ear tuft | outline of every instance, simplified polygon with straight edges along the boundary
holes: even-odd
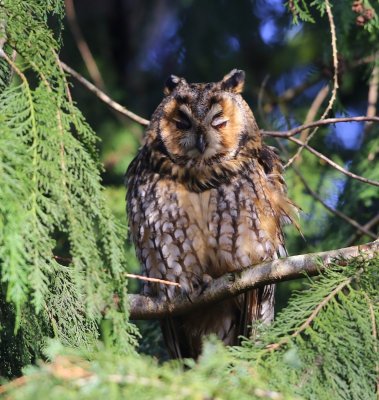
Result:
[[[179,84],[183,79],[179,77],[174,75],[170,75],[167,79],[165,83],[164,92],[165,95],[168,95],[172,93],[172,92]]]
[[[224,76],[224,77],[221,82],[221,88],[226,91],[229,91],[235,93],[241,93],[243,89],[245,80],[245,73],[243,70],[233,69],[231,72]]]

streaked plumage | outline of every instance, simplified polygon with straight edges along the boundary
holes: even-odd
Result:
[[[127,202],[130,231],[145,275],[180,283],[181,288],[159,284],[146,283],[143,288],[144,295],[171,300],[182,290],[190,297],[201,292],[211,279],[285,254],[281,224],[292,219],[294,208],[286,196],[280,161],[273,148],[264,145],[252,112],[240,94],[244,83],[244,71],[233,70],[218,83],[189,84],[182,78],[171,76],[165,86],[165,97],[154,113],[146,134],[145,143],[127,170]],[[256,320],[270,322],[273,318],[274,286],[271,285],[185,316],[168,319],[162,322],[162,329],[168,349],[173,357],[197,357],[201,351],[201,340],[204,335],[214,333],[228,345],[237,344],[239,335],[249,335],[248,327]]]

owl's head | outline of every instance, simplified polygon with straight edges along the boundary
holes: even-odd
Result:
[[[261,137],[251,110],[241,96],[245,78],[245,73],[240,70],[234,69],[219,82],[211,83],[187,83],[186,79],[171,75],[168,79],[164,88],[165,98],[153,115],[151,128],[158,137],[162,144],[165,152],[173,162],[183,165],[192,166],[207,164],[214,161],[220,162],[235,158],[248,141],[255,143],[256,147],[260,146]]]

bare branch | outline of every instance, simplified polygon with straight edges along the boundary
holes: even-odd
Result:
[[[138,123],[145,126],[149,125],[149,120],[143,118],[130,111],[118,103],[113,100],[106,94],[97,87],[87,80],[81,75],[66,64],[60,61],[62,68],[76,79],[84,86],[89,90],[95,94],[96,96],[110,107]]]
[[[368,97],[368,102],[366,115],[369,117],[372,117],[376,115],[376,104],[378,100],[379,75],[379,65],[376,63],[373,68],[371,75],[369,84]],[[373,122],[366,122],[365,132],[367,132]],[[377,63],[379,59],[379,51],[374,56]]]
[[[316,192],[314,192],[308,184],[303,176],[298,170],[295,165],[293,167],[295,172],[299,178],[302,182],[304,186],[311,196],[319,202],[329,211],[345,221],[356,228],[359,232],[367,235],[373,239],[377,239],[377,235],[376,235],[367,228],[359,224],[359,223],[342,212],[329,206]]]
[[[282,105],[290,102],[303,93],[307,89],[311,87],[317,83],[322,79],[322,75],[316,74],[318,75],[313,75],[307,80],[303,82],[296,86],[286,89],[283,93],[278,96],[274,96],[270,91],[266,90],[266,82],[262,82],[259,91],[259,95],[261,98],[261,109],[271,109],[277,105]],[[269,99],[264,105],[262,101],[264,97],[268,97]],[[266,77],[264,81],[268,78]]]
[[[312,123],[316,118],[316,116],[322,104],[327,96],[329,92],[329,84],[321,88],[314,99],[308,111],[305,119],[304,124]],[[299,138],[302,142],[308,142],[307,140],[310,133],[308,128],[302,132]],[[300,150],[299,148],[299,153],[297,159],[294,155],[293,163],[297,165],[301,162]],[[292,163],[290,159],[287,164],[289,165]],[[316,130],[315,128],[311,134],[312,136]]]
[[[379,117],[372,117],[360,116],[358,117],[332,118],[317,121],[297,127],[287,131],[282,132],[274,131],[261,131],[263,135],[269,136],[286,138],[305,148],[312,153],[326,162],[334,168],[352,178],[375,186],[379,186],[379,182],[368,179],[355,174],[348,171],[311,147],[306,143],[292,137],[303,130],[319,126],[342,122],[349,122],[372,121],[379,122]],[[149,120],[143,118],[130,111],[112,99],[98,88],[70,67],[61,61],[61,65],[64,70],[69,73],[104,102],[112,108],[142,125],[146,126],[149,124]]]
[[[283,137],[288,139],[292,141],[301,146],[302,144],[310,152],[327,163],[334,168],[346,175],[354,179],[370,184],[374,186],[379,186],[379,182],[368,179],[350,172],[337,164],[331,160],[308,145],[293,137],[292,136],[298,132],[293,133],[294,129],[289,131],[285,132]],[[265,135],[276,137],[281,137],[281,135],[277,135],[278,132],[260,131]],[[318,123],[322,124],[331,123],[330,120],[341,120],[340,118],[338,119],[332,119],[320,121],[317,121],[313,124]],[[354,117],[360,120],[364,120],[368,117]],[[336,121],[339,122],[349,122],[347,121]],[[301,127],[298,127],[303,129],[305,126]],[[379,119],[377,116],[375,119]]]
[[[287,138],[300,146],[302,146],[310,152],[327,163],[334,168],[349,177],[374,186],[379,186],[379,182],[352,173],[340,166],[330,159],[308,145],[293,137],[296,133],[304,129],[309,128],[310,127],[305,125],[286,132],[261,131],[263,135]],[[61,62],[61,65],[64,70],[69,73],[77,79],[90,90],[96,94],[99,98],[116,110],[122,113],[137,122],[143,125],[148,125],[149,121],[133,113],[114,101],[103,92],[63,62]],[[337,118],[319,121],[307,125],[317,126],[314,124],[323,125],[338,122],[362,121],[367,120],[379,121],[379,117],[353,117],[349,118]],[[0,51],[0,56],[6,59],[16,72],[19,71],[15,64],[9,58],[4,51]],[[297,132],[293,133],[295,129]]]
[[[58,54],[54,51],[54,55],[58,66],[64,80],[65,89],[68,100],[71,105],[73,104],[73,101],[71,93],[67,79],[66,75],[64,72],[63,68],[62,63],[59,58]]]
[[[317,83],[320,79],[320,76],[313,75],[309,80],[305,81],[297,86],[289,88],[282,93],[278,98],[275,104],[275,102],[272,104],[274,105],[277,103],[289,102],[301,94],[307,89],[311,87]]]
[[[86,79],[76,71],[60,60],[63,70],[70,74],[89,90],[110,107],[138,123],[142,125],[147,126],[150,122],[150,121],[130,111],[123,106],[112,99],[106,94]],[[331,118],[317,121],[296,127],[290,130],[284,131],[268,131],[262,130],[262,135],[283,138],[289,138],[304,130],[315,127],[345,122],[359,122],[366,121],[379,122],[379,117],[355,116],[357,117],[351,117]]]
[[[327,163],[328,164],[340,172],[351,178],[358,180],[362,182],[370,184],[374,186],[378,186],[379,188],[379,182],[357,175],[351,172],[350,172],[342,167],[307,144],[302,142],[299,140],[293,137],[289,137],[289,140],[294,142],[300,146],[302,146],[308,150],[310,152]]]
[[[363,226],[366,230],[370,230],[373,227],[379,223],[379,214],[378,214],[370,220],[364,225]],[[362,236],[362,232],[363,231],[359,230],[354,234],[347,240],[346,245],[349,246],[353,245],[356,240],[361,236]]]
[[[263,99],[265,94],[265,90],[268,82],[270,78],[270,76],[271,75],[267,74],[262,81],[259,88],[258,96],[257,101],[257,105],[258,111],[263,121],[265,120],[264,111],[262,106],[263,104]]]
[[[92,79],[98,87],[104,89],[105,85],[101,75],[94,58],[86,41],[82,33],[79,25],[77,19],[74,5],[73,0],[65,0],[66,15],[70,28],[75,40],[77,46],[86,66],[89,73]]]
[[[320,119],[320,120],[324,120],[327,116],[331,110],[335,101],[337,96],[338,84],[338,60],[337,43],[336,30],[333,15],[329,1],[330,0],[325,0],[325,7],[330,27],[333,64],[334,73],[333,74],[333,84],[332,95],[326,108]],[[287,162],[284,168],[286,168],[292,164],[300,155],[305,146],[301,146],[297,151],[295,155]],[[316,127],[309,135],[307,139],[303,143],[308,144],[315,134],[319,128]]]
[[[304,277],[304,275],[313,276],[318,274],[327,268],[331,261],[340,262],[342,267],[345,263],[342,259],[345,259],[356,256],[362,253],[369,257],[374,257],[379,251],[379,241],[367,244],[323,252],[310,254],[293,256],[256,265],[238,272],[229,273],[212,281],[204,292],[190,300],[184,295],[176,298],[174,302],[162,301],[152,298],[140,295],[129,295],[130,310],[132,319],[159,319],[171,315],[178,315],[189,312],[209,304],[218,302],[245,292],[255,288],[274,283]]]
[[[318,120],[311,123],[305,124],[286,131],[267,131],[263,130],[261,131],[263,135],[268,136],[283,138],[289,138],[294,136],[302,131],[313,127],[330,125],[331,124],[347,122],[364,122],[366,121],[379,122],[379,117],[355,116],[357,117],[352,117],[330,118],[322,120]]]
[[[313,122],[316,118],[318,112],[322,104],[327,96],[329,92],[329,85],[324,85],[319,91],[313,101],[308,111],[305,119],[304,124],[307,124]],[[302,132],[300,136],[300,140],[304,141],[307,139],[309,132],[308,128]]]
[[[135,274],[125,273],[124,276],[128,278],[136,279],[146,281],[157,283],[181,287],[179,283],[171,281],[159,279],[157,278],[152,278],[145,276]],[[70,258],[62,257],[61,256],[53,255],[53,258],[57,260],[69,263],[71,263],[74,261]]]

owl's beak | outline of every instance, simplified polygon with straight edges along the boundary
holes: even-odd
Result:
[[[206,144],[205,139],[202,133],[197,136],[196,144],[196,148],[201,152],[199,153],[204,153],[204,152],[206,148]]]

